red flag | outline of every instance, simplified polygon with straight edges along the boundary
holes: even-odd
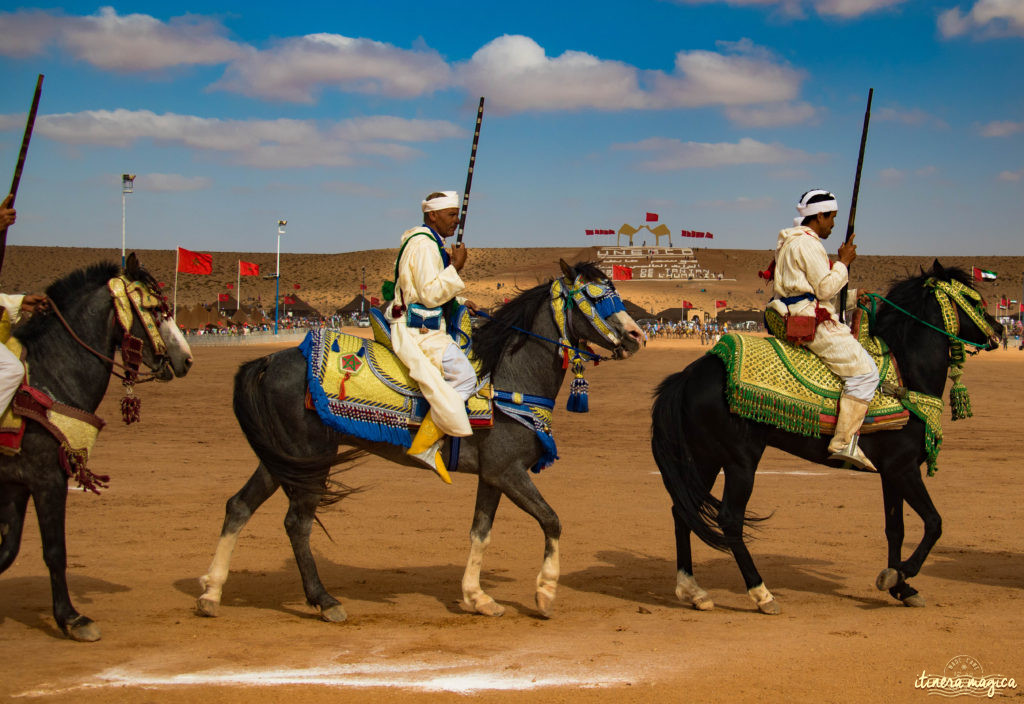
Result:
[[[367,290],[367,286],[365,284],[361,284],[359,288],[360,288],[361,291],[363,291]]]
[[[595,234],[595,230],[589,229],[590,230],[585,230],[585,234],[588,236],[591,236]]]
[[[656,222],[660,219],[657,213],[646,212],[646,222]]]
[[[301,289],[301,285],[299,283],[295,283],[294,285],[293,283],[293,289],[297,290]]]
[[[704,234],[706,234],[706,238],[711,239],[714,237],[713,233],[708,232]]]
[[[632,280],[632,268],[618,265],[613,265],[613,280]]]
[[[295,304],[295,298],[291,296],[284,296],[283,299],[283,303],[287,305],[291,304]]]
[[[181,273],[191,273],[195,274],[208,275],[212,273],[212,256],[209,254],[198,253],[179,247],[177,247],[178,259],[177,271]]]
[[[705,238],[707,233],[702,231],[696,231],[693,233],[694,237],[701,238]]]
[[[165,282],[158,282],[158,288],[163,288],[167,285],[166,284]]]
[[[370,300],[371,305],[376,306],[380,304],[380,300],[379,299],[375,297],[371,297]]]
[[[726,307],[728,301],[724,300],[716,300],[716,308],[722,308]]]
[[[243,276],[259,276],[260,268],[258,264],[249,262],[239,261],[239,274]]]
[[[685,300],[683,300],[682,304],[682,308],[687,309],[691,309],[693,308],[693,304],[689,301]]]
[[[235,287],[236,286],[232,283],[227,283],[226,286],[227,289],[234,289]]]
[[[230,298],[229,294],[223,293],[225,294],[218,294],[218,301],[221,302],[229,302]]]

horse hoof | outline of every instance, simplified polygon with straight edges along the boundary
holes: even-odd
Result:
[[[901,600],[905,606],[918,608],[925,607],[926,603],[923,597],[919,594],[915,594]]]
[[[900,580],[898,571],[891,568],[887,568],[882,570],[876,579],[876,588],[881,591],[890,589],[896,586]]]
[[[714,602],[710,598],[704,597],[699,597],[692,600],[692,605],[695,610],[702,611],[710,611],[714,609]]]
[[[535,596],[535,603],[540,616],[546,619],[552,618],[553,613],[554,597],[543,592],[538,591]]]
[[[781,609],[774,598],[766,602],[758,605],[757,606],[760,613],[770,615],[777,615],[781,613]]]
[[[486,616],[493,617],[501,617],[505,612],[505,608],[499,604],[487,595],[486,597],[477,599],[473,603],[469,604],[470,608],[476,613]]]
[[[64,626],[63,630],[66,636],[75,641],[82,642],[95,642],[101,640],[101,633],[99,627],[89,618],[83,616],[79,616]]]
[[[326,609],[321,610],[320,617],[324,621],[332,623],[340,623],[347,620],[347,614],[344,608],[339,603]]]
[[[196,609],[198,615],[209,617],[216,617],[218,614],[219,602],[205,597],[201,597],[197,600]]]

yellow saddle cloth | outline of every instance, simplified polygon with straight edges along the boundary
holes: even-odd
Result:
[[[724,336],[709,352],[722,359],[727,371],[727,395],[730,411],[744,417],[802,435],[818,437],[834,433],[842,380],[824,365],[815,354],[775,337],[764,338],[752,335],[731,333]],[[909,414],[901,401],[883,392],[883,385],[900,386],[898,369],[883,340],[868,334],[866,316],[857,315],[854,321],[857,337],[878,366],[881,383],[870,403],[861,433],[902,428],[908,422]],[[768,322],[769,330],[781,332],[781,317],[769,310]]]
[[[408,447],[411,443],[410,426],[418,426],[429,407],[417,384],[408,374],[408,370],[390,349],[390,338],[379,320],[370,317],[376,339],[370,340],[332,330],[322,329],[311,331],[299,346],[307,360],[308,406],[316,410],[322,421],[337,431],[371,441],[380,441]],[[489,427],[494,423],[490,384],[478,380],[477,393],[468,400],[467,407],[470,424],[476,427]],[[463,349],[468,348],[471,332],[468,314],[457,316]],[[470,355],[470,359],[479,375],[479,362]]]

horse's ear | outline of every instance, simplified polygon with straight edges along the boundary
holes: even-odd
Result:
[[[570,281],[575,280],[575,274],[571,267],[565,260],[560,258],[559,262],[561,270],[566,279]]]
[[[942,275],[945,271],[944,268],[936,257],[933,262],[932,269],[932,275],[937,277]]]
[[[125,274],[132,280],[137,280],[139,277],[139,272],[141,268],[136,254],[133,252],[128,255],[125,266]]]

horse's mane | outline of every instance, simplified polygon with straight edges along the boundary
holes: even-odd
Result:
[[[490,319],[473,335],[472,353],[481,361],[481,375],[494,373],[503,353],[514,342],[513,352],[518,349],[527,341],[527,336],[517,332],[513,328],[529,329],[540,308],[550,301],[550,287],[552,279],[527,290],[520,289],[517,296],[493,312]],[[579,262],[572,267],[576,276],[582,275],[587,281],[605,281],[607,277],[593,262]]]
[[[925,271],[922,266],[920,275],[918,275],[895,281],[885,296],[888,300],[918,317],[923,317],[926,305],[934,298],[933,290],[925,286],[926,281],[931,278],[947,281],[958,281],[968,286],[973,286],[972,276],[958,267],[944,268],[936,259],[930,271]],[[883,338],[890,346],[908,349],[916,345],[915,339],[920,333],[921,328],[909,317],[900,313],[894,309],[887,310],[883,302],[873,333]]]
[[[61,311],[66,313],[84,293],[90,293],[121,273],[120,265],[110,261],[103,261],[80,268],[51,283],[45,292]],[[42,315],[36,314],[23,325],[17,327],[16,336],[24,343],[30,343],[39,338],[44,332],[52,315]]]

